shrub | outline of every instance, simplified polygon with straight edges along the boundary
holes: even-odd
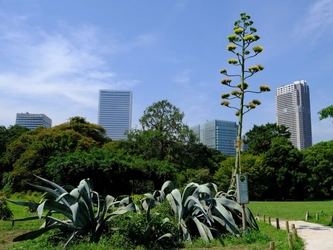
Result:
[[[13,213],[12,212],[7,205],[6,198],[7,197],[0,197],[0,219],[3,220],[7,220],[12,218],[13,217]]]

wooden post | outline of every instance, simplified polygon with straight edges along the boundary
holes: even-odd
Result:
[[[272,218],[268,217],[268,223],[271,224],[271,219]]]
[[[276,228],[279,229],[280,229],[279,220],[279,218],[276,218]]]
[[[275,250],[275,246],[274,241],[271,241],[270,244],[270,248],[269,249],[271,250]]]
[[[295,224],[292,224],[292,233],[295,240],[299,239],[298,238],[297,229],[295,228]]]
[[[319,219],[319,215],[320,214],[316,213],[316,221],[320,220]]]
[[[292,234],[290,232],[288,235],[288,241],[289,249],[291,249],[292,250],[293,248]]]
[[[265,223],[266,222],[265,215],[263,215],[263,222]],[[332,221],[333,217],[331,217],[331,219]]]
[[[330,216],[330,222],[333,223],[333,216]]]
[[[307,211],[305,217],[306,222],[307,221],[309,217],[309,211]]]
[[[242,210],[242,226],[244,232],[246,229],[246,217],[245,208],[245,204],[241,204]]]
[[[286,232],[289,233],[290,232],[289,229],[289,221],[286,221]]]

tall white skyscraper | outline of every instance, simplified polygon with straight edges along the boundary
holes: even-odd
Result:
[[[16,122],[15,124],[25,127],[29,129],[34,129],[40,126],[47,128],[51,128],[52,124],[52,120],[44,114],[31,114],[27,112],[25,113],[17,113],[16,116]]]
[[[132,124],[132,91],[110,90],[100,90],[99,95],[98,124],[104,127],[107,132],[107,136],[114,140],[119,140],[128,138],[124,135],[125,131],[130,131]]]
[[[311,114],[310,111],[310,98],[309,87],[304,79],[299,81],[296,81],[292,84],[282,86],[277,88],[275,98],[276,96],[276,121],[278,125],[284,125],[289,128],[289,130],[291,133],[291,141],[295,147],[301,150],[313,145],[312,144]]]

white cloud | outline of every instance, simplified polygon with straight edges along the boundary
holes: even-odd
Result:
[[[310,36],[316,39],[324,35],[333,35],[333,0],[318,0],[312,5],[307,12],[303,14],[301,20],[297,24],[294,31],[294,36],[302,38]]]
[[[44,113],[54,120],[54,125],[65,122],[67,118],[77,115],[85,116],[85,112],[94,113],[97,117],[98,89],[131,89],[134,85],[139,84],[140,80],[117,80],[117,74],[110,69],[108,60],[117,44],[108,44],[102,43],[97,28],[90,26],[82,26],[78,28],[68,28],[60,33],[56,31],[49,32],[39,29],[30,28],[26,23],[12,25],[10,21],[2,19],[7,23],[0,24],[0,40],[1,44],[0,53],[1,60],[0,65],[0,96],[1,102],[0,113],[15,116],[16,112]],[[145,44],[155,40],[151,36],[143,36],[135,42]],[[14,120],[9,121],[2,121],[2,117],[0,124],[6,126],[14,124]],[[55,112],[56,108],[60,114],[46,112]],[[21,21],[27,20],[21,17]],[[94,109],[93,112],[87,109]],[[0,14],[0,22],[2,17]]]

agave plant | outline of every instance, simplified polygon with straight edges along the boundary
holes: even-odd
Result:
[[[24,206],[33,207],[37,209],[38,216],[26,217],[12,220],[13,222],[18,221],[22,221],[38,219],[44,219],[45,221],[41,227],[37,230],[23,234],[13,239],[13,241],[19,241],[36,238],[48,231],[55,229],[59,229],[65,236],[64,247],[77,235],[88,235],[92,241],[97,241],[101,235],[104,224],[113,216],[121,215],[130,211],[139,211],[139,208],[132,201],[130,197],[125,197],[120,199],[116,199],[108,194],[105,198],[101,198],[97,192],[93,191],[92,187],[92,183],[90,179],[83,179],[75,189],[73,186],[66,186],[62,187],[53,182],[43,178],[36,176],[38,178],[52,187],[52,188],[36,185],[29,183],[28,184],[41,191],[45,192],[40,203],[8,200],[13,203]],[[61,220],[54,216],[54,214],[62,214],[67,220]]]
[[[181,230],[183,239],[187,241],[191,241],[192,236],[195,231],[192,226],[195,225],[200,236],[205,241],[211,241],[215,236],[219,238],[224,231],[229,232],[237,236],[241,236],[240,226],[242,225],[241,212],[242,210],[240,205],[232,199],[232,195],[217,191],[217,187],[214,183],[198,184],[193,182],[188,184],[182,193],[177,189],[174,188],[172,182],[168,181],[163,186],[161,190],[155,191],[153,195],[145,194],[147,197],[142,202],[144,209],[149,204],[157,205],[163,201],[162,197],[165,197],[169,203],[175,216],[175,220]],[[249,227],[256,229],[259,229],[250,210],[246,208],[246,220]],[[164,190],[172,190],[166,194]],[[215,195],[214,197],[211,189],[213,189]]]

